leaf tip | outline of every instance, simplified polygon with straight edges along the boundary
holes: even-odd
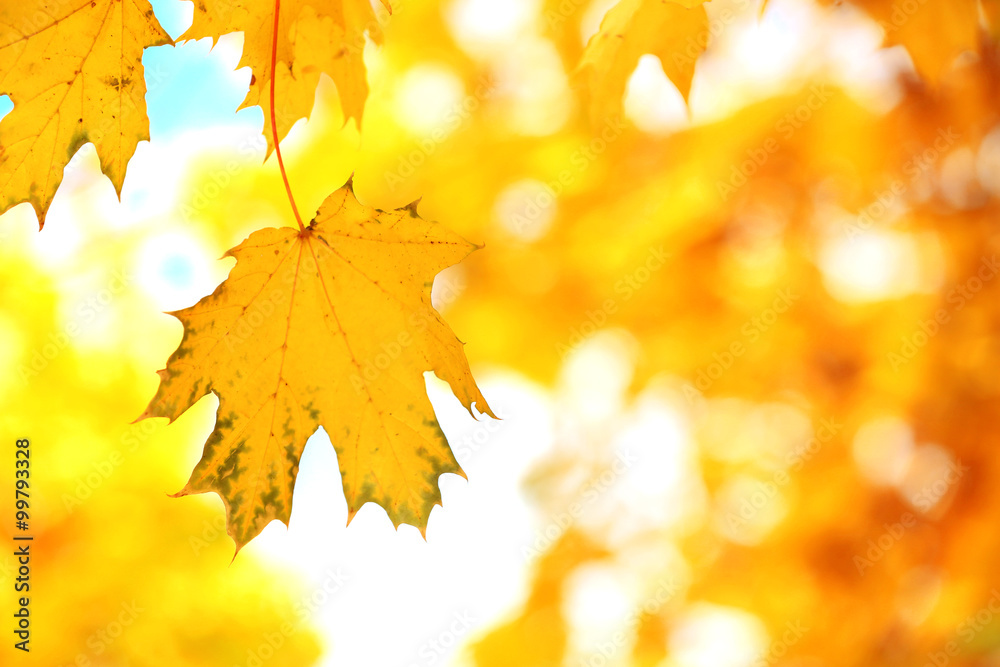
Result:
[[[35,211],[38,222],[38,230],[41,231],[44,227],[47,210],[40,201],[32,200],[31,203],[32,207]],[[5,211],[8,209],[2,209]]]
[[[409,212],[411,216],[416,218],[420,216],[419,215],[417,209],[418,206],[422,200],[422,197],[418,197],[418,198],[411,202],[405,206],[400,210],[405,210]]]
[[[240,544],[234,540],[235,544],[235,548],[233,556],[228,566],[231,567],[235,561],[243,546],[246,546]]]
[[[502,421],[492,410],[486,401],[485,398],[480,395],[479,400],[474,401],[472,405],[476,407],[474,408],[481,414],[485,414],[495,420]],[[470,414],[472,414],[472,410],[470,405]]]

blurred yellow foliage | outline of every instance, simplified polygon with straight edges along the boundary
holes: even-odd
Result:
[[[161,315],[147,297],[134,255],[146,232],[138,230],[114,230],[92,225],[74,256],[41,262],[26,251],[38,229],[29,215],[7,217],[5,240],[0,247],[0,301],[4,309],[0,322],[4,372],[0,380],[0,431],[6,434],[2,450],[7,460],[14,461],[14,436],[31,440],[31,590],[32,639],[27,657],[6,640],[0,648],[0,663],[84,667],[91,665],[253,665],[252,655],[275,655],[267,664],[301,666],[317,659],[321,646],[310,621],[314,609],[300,580],[247,558],[231,564],[232,550],[217,503],[180,504],[166,495],[180,487],[192,461],[185,461],[177,445],[196,438],[213,419],[214,407],[203,405],[169,430],[152,421],[133,423],[156,385],[148,370],[177,333],[146,326]],[[5,617],[11,618],[17,563],[11,547],[0,559]],[[13,512],[2,528],[2,538],[10,546]]]

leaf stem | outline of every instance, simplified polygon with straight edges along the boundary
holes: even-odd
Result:
[[[276,68],[277,60],[277,50],[280,10],[280,0],[275,0],[274,13],[273,34],[271,56],[270,103],[271,127],[272,135],[279,168],[290,204],[300,231],[305,231],[305,227],[296,205],[283,161],[279,142],[275,110],[275,89],[277,74]]]

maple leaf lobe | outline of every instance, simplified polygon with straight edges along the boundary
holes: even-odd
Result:
[[[36,211],[41,226],[69,161],[84,143],[94,143],[102,168],[120,196],[127,164],[139,141],[148,139],[142,54],[145,47],[172,43],[169,37],[158,23],[147,0],[78,0],[74,3],[57,0],[28,0],[0,4],[0,94],[8,94],[15,107],[0,123],[0,189],[5,195],[0,213],[19,203],[30,202]]]

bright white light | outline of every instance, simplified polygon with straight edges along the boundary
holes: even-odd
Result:
[[[746,74],[769,82],[786,78],[793,69],[800,66],[799,62],[794,56],[804,50],[804,41],[809,31],[802,30],[807,22],[807,15],[782,8],[784,12],[773,13],[759,23],[755,20],[747,21],[742,24],[733,32],[731,57]]]
[[[109,227],[118,228],[139,224],[151,218],[157,218],[172,207],[179,195],[178,182],[191,162],[193,153],[211,150],[211,146],[233,145],[221,143],[220,132],[212,132],[211,145],[208,141],[196,142],[185,142],[182,137],[165,144],[141,142],[129,164],[129,176],[123,189],[120,203],[113,198],[103,199],[104,212],[109,214]]]
[[[803,36],[815,33],[815,15],[800,4],[771,2],[763,19],[759,21],[756,3],[738,7],[733,3],[715,8],[712,4],[706,5],[710,16],[710,36],[708,50],[698,61],[696,79],[689,98],[692,115],[698,122],[709,122],[723,118],[754,100],[765,97],[788,85],[790,79],[800,75],[810,45]]]
[[[896,50],[880,48],[883,36],[879,27],[862,12],[843,8],[832,9],[789,0],[772,0],[759,22],[756,1],[739,8],[736,3],[708,3],[712,38],[707,52],[698,62],[698,74],[689,99],[692,115],[698,124],[722,119],[748,104],[813,80],[830,80],[871,108],[885,112],[902,97],[897,75],[907,67]]]
[[[37,260],[42,266],[49,267],[62,266],[76,256],[84,240],[83,235],[79,227],[79,221],[74,219],[71,209],[63,204],[66,198],[62,196],[55,199],[47,214],[45,225],[42,230],[31,238],[31,249]]]
[[[689,125],[688,109],[683,97],[666,75],[658,58],[648,54],[642,56],[627,85],[624,103],[625,114],[637,127],[646,132],[664,134],[676,131]]]
[[[551,403],[547,391],[514,374],[476,373],[481,388],[502,421],[472,419],[444,383],[431,377],[427,386],[435,413],[469,482],[452,474],[441,477],[443,505],[432,510],[425,543],[415,528],[404,526],[395,531],[383,509],[368,503],[345,528],[347,512],[336,455],[324,431],[309,440],[300,465],[289,530],[274,522],[244,550],[293,567],[311,583],[301,595],[307,600],[340,570],[344,580],[316,606],[311,618],[322,630],[327,649],[320,664],[324,667],[347,665],[452,665],[468,642],[514,613],[529,594],[534,562],[522,552],[533,543],[537,509],[527,502],[521,489],[526,475],[552,447]],[[380,641],[385,627],[394,627],[392,642]]]
[[[687,430],[679,415],[666,405],[646,399],[616,438],[614,450],[627,451],[643,463],[628,473],[626,487],[633,491],[649,495],[664,495],[675,489],[689,471],[685,470],[688,457],[692,452]]]
[[[838,84],[858,100],[876,112],[885,113],[897,104],[902,98],[901,74],[912,69],[912,64],[903,49],[881,49],[884,36],[882,29],[862,11],[848,3],[844,3],[822,18],[824,29],[823,48],[832,73]]]
[[[569,630],[569,664],[585,664],[597,654],[611,660],[609,664],[617,664],[616,654],[624,657],[630,653],[634,629],[626,626],[634,607],[633,600],[636,593],[634,578],[620,568],[610,564],[600,563],[580,567],[571,574],[565,585],[562,611]],[[625,641],[609,642],[619,632],[624,633]],[[609,646],[613,647],[614,654],[609,654]]]
[[[89,201],[79,196],[84,193],[97,196],[108,195],[113,199],[114,195],[109,183],[100,172],[99,162],[94,144],[84,144],[65,167],[62,183],[47,213],[44,228],[31,238],[31,248],[38,264],[56,271],[65,271],[80,251],[88,232],[96,231],[103,224],[87,211]],[[83,204],[78,211],[76,205],[81,199]],[[105,192],[99,192],[99,188],[104,188]]]
[[[214,289],[219,281],[218,271],[224,265],[210,257],[204,245],[195,237],[177,232],[150,237],[139,251],[136,271],[138,284],[146,291],[160,309],[169,311],[191,306]]]
[[[670,652],[679,667],[748,667],[768,650],[768,635],[762,622],[755,616],[738,609],[703,603],[693,605],[679,621],[671,633],[669,639]]]
[[[446,8],[446,19],[453,36],[463,49],[474,55],[484,55],[514,41],[534,22],[537,11],[538,0],[506,0],[499,2],[492,0],[455,0]]]
[[[464,85],[451,69],[440,65],[427,63],[417,65],[409,69],[402,78],[396,91],[394,113],[397,122],[416,136],[431,136],[436,141],[441,141],[457,127],[453,120],[461,117],[457,116],[464,93]]]
[[[620,413],[624,399],[624,394],[631,380],[633,372],[634,341],[626,332],[619,330],[599,332],[582,342],[567,357],[560,374],[560,395],[565,397],[571,410],[584,423],[598,423]]]
[[[821,249],[819,262],[824,278],[824,284],[832,296],[844,302],[869,302],[897,298],[928,287],[933,279],[922,272],[923,253],[916,237],[910,234],[877,230],[851,232],[850,236],[837,236],[827,241]]]
[[[562,604],[563,613],[570,628],[571,642],[578,653],[585,655],[597,652],[598,641],[620,629],[630,614],[634,595],[631,584],[620,570],[608,564],[595,564],[582,567],[573,572],[565,586],[566,596]]]
[[[612,510],[616,517],[612,522],[612,540],[627,541],[629,537],[654,528],[661,530],[689,521],[704,512],[706,498],[694,447],[686,424],[680,414],[654,390],[644,390],[636,400],[636,406],[619,430],[612,443],[614,451],[622,453],[632,462],[611,491],[616,502]]]
[[[443,270],[436,275],[433,282],[431,298],[432,306],[441,313],[445,313],[451,305],[456,302],[467,287],[465,265],[457,264]]]

